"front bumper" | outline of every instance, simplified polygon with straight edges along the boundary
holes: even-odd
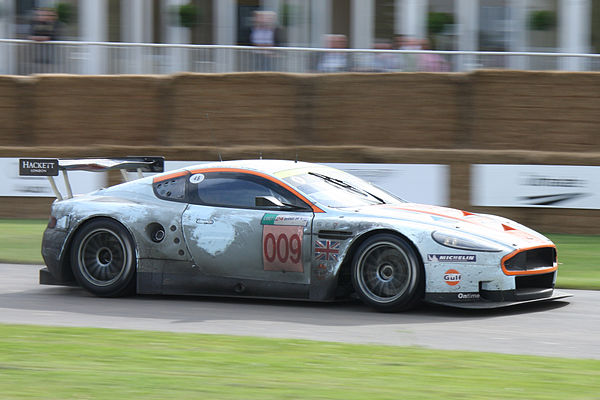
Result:
[[[496,288],[482,281],[477,284],[471,284],[463,286],[455,285],[458,289],[452,292],[447,291],[443,292],[434,292],[426,293],[424,300],[431,303],[447,305],[464,308],[494,308],[507,306],[529,302],[553,300],[561,298],[570,297],[571,295],[554,290],[556,279],[556,270],[548,273],[512,276],[506,277],[509,281],[510,286],[502,288],[502,286],[496,285]]]

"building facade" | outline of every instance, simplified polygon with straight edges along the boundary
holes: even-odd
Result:
[[[391,40],[397,34],[428,40],[434,50],[547,51],[582,53],[594,53],[600,51],[600,0],[0,0],[0,37],[5,38],[28,38],[32,12],[39,7],[57,8],[60,12],[59,38],[66,40],[161,43],[180,43],[234,45],[242,42],[242,33],[252,25],[252,15],[255,10],[276,11],[278,23],[285,33],[286,46],[311,47],[325,47],[324,34],[346,34],[350,48],[373,48],[378,42]],[[183,22],[182,11],[187,13]]]

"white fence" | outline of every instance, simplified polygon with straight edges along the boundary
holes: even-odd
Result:
[[[37,73],[106,74],[164,74],[183,71],[208,73],[270,71],[305,73],[316,72],[396,72],[400,71],[455,72],[494,68],[526,70],[600,71],[600,54],[547,53],[541,52],[492,52],[336,49],[285,47],[261,48],[241,46],[192,45],[66,41],[36,42],[25,40],[0,39],[0,74],[25,75]]]

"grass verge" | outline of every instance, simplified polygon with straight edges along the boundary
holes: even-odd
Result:
[[[396,399],[400,398],[421,399],[444,398],[469,399],[593,399],[600,393],[600,361],[511,355],[457,351],[441,351],[416,348],[345,344],[292,340],[98,329],[0,325],[0,392],[3,398],[18,399],[22,398],[151,399],[211,399]]]
[[[0,261],[27,264],[43,264],[43,260],[41,256],[41,242],[43,232],[47,224],[47,220],[0,219],[0,243],[3,243],[0,247]]]
[[[557,285],[562,288],[587,289],[600,289],[600,235],[578,235],[556,234],[549,234],[548,237],[557,245],[557,249],[559,265],[559,271]]]
[[[563,288],[586,289],[600,289],[600,235],[584,235],[550,234],[547,236],[557,244],[560,265],[557,286]],[[8,262],[32,264],[44,264],[40,254],[42,234],[46,224],[45,220],[6,220],[0,220],[0,262]]]

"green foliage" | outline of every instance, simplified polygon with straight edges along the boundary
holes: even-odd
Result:
[[[454,24],[454,17],[451,13],[437,12],[428,12],[428,31],[429,35],[433,35],[441,33],[444,29],[446,25]]]
[[[61,2],[56,5],[56,11],[58,19],[61,23],[68,24],[74,21],[75,12],[75,8],[72,3]]]
[[[179,19],[180,25],[187,28],[191,28],[198,24],[199,17],[200,13],[198,8],[194,3],[189,3],[180,6],[178,11],[179,15]]]
[[[458,351],[446,351],[409,347],[362,345],[296,340],[102,329],[0,325],[0,397],[10,399],[272,399],[582,399],[597,399],[600,392],[600,361]]]
[[[300,12],[301,10],[296,6],[286,3],[282,5],[281,11],[281,20],[282,24],[284,27],[288,27],[292,25],[294,15]]]
[[[532,30],[544,31],[552,29],[556,26],[556,14],[554,11],[546,10],[538,10],[530,12],[529,25]]]

